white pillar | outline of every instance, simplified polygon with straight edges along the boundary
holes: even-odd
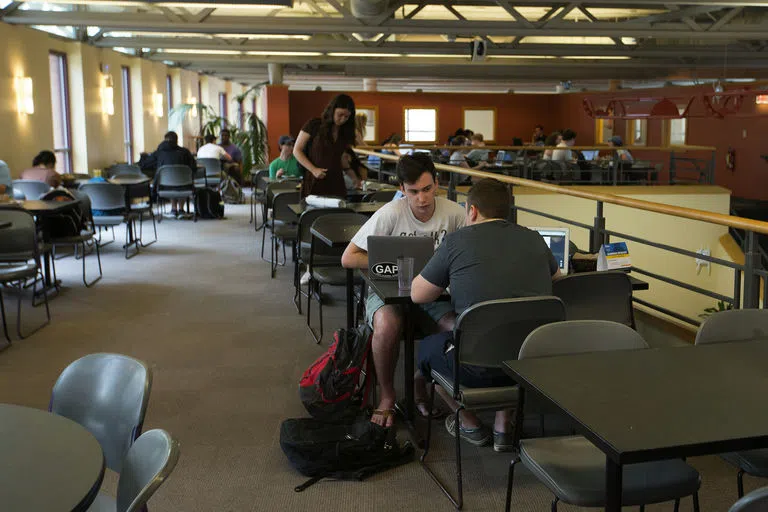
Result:
[[[373,92],[377,91],[377,79],[367,78],[363,78],[363,90],[367,92]]]
[[[269,81],[270,85],[283,85],[283,64],[279,63],[268,63],[268,73]]]

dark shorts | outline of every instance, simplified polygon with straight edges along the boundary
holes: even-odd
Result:
[[[418,366],[423,376],[430,380],[431,371],[434,370],[453,379],[455,349],[446,352],[453,342],[453,332],[443,332],[425,337],[418,346]],[[499,368],[492,368],[467,365],[461,365],[459,378],[461,386],[472,388],[497,387],[513,386],[517,383]]]

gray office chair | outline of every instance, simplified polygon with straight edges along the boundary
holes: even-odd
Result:
[[[743,309],[722,311],[712,315],[703,322],[696,335],[695,345],[699,345],[745,341],[768,338],[768,310],[758,309]],[[768,449],[758,449],[745,451],[721,454],[722,458],[737,468],[737,491],[739,499],[744,496],[743,477],[745,473],[754,477],[768,478]]]
[[[141,433],[152,384],[152,374],[150,368],[142,361],[121,354],[97,353],[85,356],[71,363],[60,375],[53,388],[49,407],[50,411],[73,420],[87,429],[99,442],[104,452],[107,467],[120,474],[128,450]]]
[[[219,185],[222,179],[222,164],[220,160],[215,158],[198,158],[197,161],[198,165],[203,167],[202,172],[195,173],[195,178],[194,182],[196,187],[215,187]]]
[[[190,200],[194,201],[195,192],[194,173],[192,169],[185,165],[165,165],[158,168],[155,178],[155,192],[159,201],[164,199],[169,200],[175,199],[180,200]],[[197,222],[198,211],[195,209],[193,221]],[[162,222],[162,216],[158,218],[158,222]]]
[[[11,207],[0,209],[0,222],[11,222],[11,227],[0,230],[0,285],[0,315],[2,319],[4,335],[10,346],[11,340],[8,331],[2,292],[2,288],[6,286],[11,287],[17,291],[17,334],[20,339],[24,339],[50,323],[50,314],[47,293],[43,280],[40,253],[40,245],[37,239],[37,230],[33,216],[28,212],[20,208]],[[22,332],[22,293],[29,279],[33,280],[32,293],[32,299],[33,307],[37,281],[41,281],[46,313],[46,322],[26,334]]]
[[[32,200],[36,200],[46,193],[51,190],[51,186],[44,182],[36,180],[25,180],[19,179],[12,182],[14,198],[23,200],[25,199]]]
[[[553,282],[553,295],[559,297],[566,307],[566,320],[604,320],[617,322],[628,326],[634,329],[635,325],[632,303],[632,285],[629,277],[625,272],[617,271],[589,272],[568,275]]]
[[[135,222],[139,217],[138,213],[130,211],[127,205],[126,194],[124,187],[114,184],[101,182],[85,183],[80,186],[79,191],[86,194],[90,200],[92,210],[97,210],[104,213],[92,216],[94,226],[101,228],[111,228],[114,242],[114,227],[126,223],[125,235],[124,255],[127,260],[139,253],[140,239],[132,235],[136,232]],[[132,245],[136,251],[131,255],[128,250]],[[106,245],[101,242],[101,231],[96,244]]]
[[[523,395],[517,408],[513,443],[516,455],[510,464],[507,493],[506,510],[510,510],[515,465],[520,462],[555,495],[550,509],[555,512],[559,501],[582,507],[605,507],[605,489],[606,459],[604,454],[583,436],[552,437],[520,440],[525,396]],[[530,333],[520,349],[519,359],[615,350],[634,350],[647,349],[648,345],[638,333],[627,326],[614,322],[598,320],[581,320],[555,323],[539,327]],[[680,497],[693,496],[694,511],[699,511],[698,496],[700,478],[698,472],[681,459],[627,465],[623,467],[622,496],[624,506],[640,506],[674,500],[677,511]]]
[[[308,296],[301,290],[300,279],[300,266],[309,264],[312,236],[310,230],[315,220],[324,215],[342,213],[352,213],[352,211],[346,208],[314,208],[305,211],[299,216],[298,225],[298,232],[296,257],[294,260],[294,285],[295,289],[294,298],[294,303],[299,313],[302,314],[301,303],[300,296]],[[324,257],[318,254],[316,262],[320,264],[327,263],[332,264],[339,261],[336,256]]]
[[[280,193],[287,191],[291,192],[296,191],[296,187],[298,182],[290,180],[277,182],[268,183],[265,188],[264,199],[262,203],[262,214],[263,222],[262,226],[257,227],[256,231],[263,228],[262,235],[262,245],[261,256],[264,260],[264,251],[266,236],[266,230],[271,228],[268,217],[268,211],[273,207],[272,202],[275,196]]]
[[[252,193],[250,199],[250,218],[249,223],[254,223],[255,230],[257,231],[263,227],[264,222],[260,227],[256,221],[257,205],[264,203],[267,184],[262,178],[269,178],[269,169],[263,169],[256,171],[252,171],[251,175]]]
[[[89,508],[87,512],[138,512],[144,510],[148,501],[171,474],[177,464],[180,454],[179,444],[166,430],[154,429],[141,435],[128,450],[118,482],[116,498],[100,492]]]
[[[279,242],[282,242],[283,248],[283,261],[282,265],[285,265],[287,258],[285,252],[285,243],[292,243],[292,258],[296,258],[296,241],[298,234],[298,218],[294,212],[290,210],[289,205],[299,203],[300,199],[300,192],[286,191],[281,191],[281,193],[276,194],[272,201],[272,208],[273,212],[270,225],[271,239],[271,277],[275,278],[277,267],[279,264]]]
[[[341,258],[346,246],[331,247],[311,236],[308,261],[306,260],[311,270],[307,293],[307,326],[316,343],[321,343],[323,335],[323,310],[322,289],[323,285],[336,286],[345,286],[347,282],[347,273],[341,264]],[[318,217],[312,222],[312,226],[323,232],[336,231],[343,232],[351,227],[356,230],[368,220],[365,216],[349,212],[345,213],[326,211],[326,214]],[[313,298],[317,301],[319,313],[319,332],[311,326],[311,306]]]
[[[89,196],[80,190],[70,192],[78,198],[78,207],[82,223],[79,234],[65,237],[53,237],[48,240],[52,247],[54,256],[57,247],[63,246],[68,247],[73,246],[75,249],[75,259],[82,259],[82,279],[85,286],[90,288],[103,277],[100,255],[100,246],[95,237],[95,227],[92,213],[91,202]],[[86,250],[86,246],[94,248],[97,257],[99,276],[88,283],[86,272],[86,258],[88,253]]]
[[[768,508],[768,487],[763,487],[752,492],[745,496],[740,498],[737,502],[732,505],[728,512],[765,512]]]
[[[396,189],[392,190],[382,190],[374,192],[369,193],[363,196],[361,202],[388,202],[392,200],[395,196],[398,191]]]
[[[119,163],[111,166],[104,170],[103,175],[104,178],[108,179],[123,175],[128,176],[140,176],[144,175],[141,169],[138,165],[132,164],[123,163]]]
[[[459,368],[462,364],[501,369],[503,361],[517,359],[521,345],[530,332],[537,327],[552,322],[565,320],[565,311],[561,300],[555,297],[528,297],[487,301],[476,304],[464,311],[457,319],[454,330],[454,375],[445,375],[433,370],[431,376],[423,376],[431,380],[428,410],[432,412],[434,404],[435,384],[442,386],[460,404],[455,414],[456,425],[460,425],[459,414],[461,410],[499,410],[517,406],[518,386],[487,388],[468,388],[461,385]],[[432,421],[429,417],[425,446],[420,461],[423,467],[458,510],[463,507],[463,496],[460,435],[455,435],[455,452],[458,495],[455,499],[426,464],[426,458],[429,453]]]

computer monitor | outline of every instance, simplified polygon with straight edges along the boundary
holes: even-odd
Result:
[[[599,153],[599,150],[586,150],[581,152],[583,156],[586,161],[594,161],[597,157]]]
[[[496,154],[495,162],[494,162],[496,166],[502,166],[504,161],[506,157],[506,151],[504,150],[498,150]]]
[[[401,155],[412,155],[414,151],[413,146],[412,144],[400,144],[399,146],[399,150]]]
[[[532,227],[531,229],[538,232],[543,238],[545,242],[550,249],[562,273],[567,275],[569,268],[569,228],[555,227],[550,228]]]

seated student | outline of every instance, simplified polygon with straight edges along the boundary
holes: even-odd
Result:
[[[399,149],[399,145],[402,141],[402,138],[399,134],[393,133],[383,141],[380,145],[388,149],[383,149],[380,151],[384,154],[390,154],[398,156],[401,156],[401,153]]]
[[[208,133],[210,134],[205,135],[204,140],[205,144],[198,149],[197,158],[208,158],[229,161],[227,162],[232,162],[232,157],[222,147],[215,143],[216,139],[215,135]]]
[[[59,173],[55,170],[56,162],[56,158],[53,152],[45,149],[36,155],[32,163],[32,168],[24,170],[21,174],[20,179],[41,181],[46,183],[53,188],[59,187],[62,181]]]
[[[544,146],[550,147],[557,146],[562,142],[562,136],[560,132],[554,132],[547,137]],[[552,156],[554,151],[553,149],[546,149],[542,155],[542,160],[552,160]]]
[[[412,282],[411,299],[418,304],[433,302],[450,286],[451,302],[457,316],[473,305],[487,300],[548,295],[552,295],[552,278],[559,276],[559,268],[550,250],[539,233],[506,221],[511,205],[509,191],[504,183],[491,179],[483,179],[474,184],[468,194],[466,204],[466,227],[448,235],[421,273]],[[460,436],[472,444],[479,446],[487,444],[493,436],[495,451],[504,451],[511,448],[511,410],[497,411],[493,432],[481,423],[472,412],[461,411]],[[433,369],[453,376],[453,332],[444,332],[424,338],[418,348],[418,361],[421,374],[428,377]],[[469,366],[461,368],[461,385],[468,387],[490,387],[515,385],[513,381],[500,369]],[[438,386],[437,391],[454,413],[458,406],[448,392]],[[456,435],[455,415],[448,415],[445,424],[450,434]],[[427,396],[423,381],[417,380],[417,396]]]
[[[629,150],[622,148],[623,142],[621,136],[615,135],[608,140],[610,148],[620,148],[615,150],[620,160],[627,162],[633,162],[633,157]]]
[[[290,178],[301,178],[302,176],[298,162],[293,154],[295,139],[289,135],[281,135],[277,144],[280,151],[280,155],[270,163],[269,170],[269,176],[271,179]]]
[[[178,136],[174,131],[169,131],[164,135],[164,139],[158,146],[152,157],[158,169],[165,165],[185,165],[191,169],[194,173],[197,167],[195,159],[190,151],[184,147],[178,145]],[[165,217],[184,219],[193,217],[191,213],[185,213],[182,208],[183,204],[180,200],[172,199],[172,208],[170,214]],[[156,174],[154,180],[158,179],[159,174]],[[156,183],[153,190],[157,190]]]
[[[470,136],[470,142],[473,149],[466,156],[467,159],[473,162],[478,162],[482,161],[487,162],[489,158],[489,150],[484,149],[485,146],[483,134],[477,133]]]
[[[576,162],[576,158],[573,153],[569,148],[575,144],[576,133],[570,129],[565,129],[561,135],[561,140],[557,145],[558,148],[564,148],[562,149],[557,149],[552,152],[551,160],[555,161],[572,162]]]
[[[242,161],[243,157],[240,148],[231,141],[231,133],[229,129],[225,128],[221,131],[220,136],[221,140],[220,145],[231,157],[231,163],[228,163],[223,166],[223,170],[242,187],[243,185],[243,175],[241,169]]]
[[[433,162],[427,154],[418,153],[400,157],[396,172],[404,198],[392,201],[377,211],[360,229],[345,250],[341,260],[344,268],[368,268],[367,237],[374,235],[424,236],[433,238],[437,247],[446,235],[459,229],[464,223],[464,211],[458,204],[441,197],[436,197],[437,190],[436,173]],[[384,305],[382,300],[371,292],[366,299],[366,318],[373,326],[372,354],[377,376],[381,387],[381,398],[371,420],[385,427],[392,426],[396,395],[394,387],[394,374],[403,325],[403,314],[396,306]],[[443,331],[452,329],[454,319],[451,306],[446,302],[436,302],[421,306]]]
[[[473,167],[468,163],[466,154],[468,153],[467,144],[467,139],[463,136],[455,136],[451,142],[451,146],[456,146],[456,148],[451,155],[449,160],[448,165],[452,165],[472,169],[479,170],[485,168],[488,162],[482,161]]]

